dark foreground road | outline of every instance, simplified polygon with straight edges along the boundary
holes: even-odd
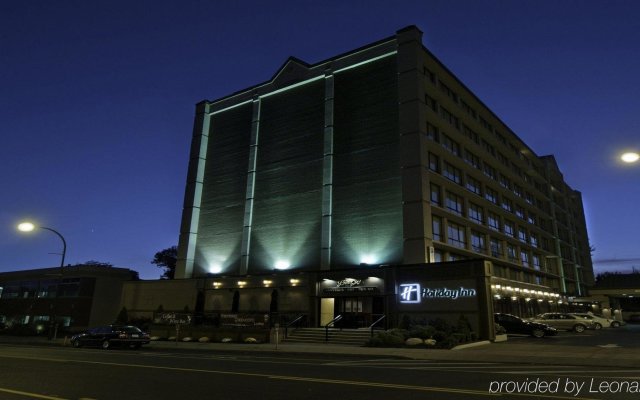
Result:
[[[492,362],[452,362],[314,354],[303,355],[172,351],[165,349],[119,350],[79,349],[37,346],[0,345],[0,399],[94,399],[98,400],[193,399],[260,399],[273,400],[292,399],[317,400],[346,399],[352,400],[399,399],[474,399],[478,398],[525,399],[640,399],[640,372],[636,369],[563,366],[547,366]]]

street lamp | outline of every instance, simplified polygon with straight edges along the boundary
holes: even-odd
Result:
[[[634,163],[640,160],[640,154],[639,154],[635,152],[628,152],[621,155],[621,160],[626,163]]]
[[[40,226],[36,227],[33,223],[29,222],[21,222],[17,227],[19,231],[26,232],[30,232],[38,228],[50,231],[57,235],[62,241],[63,245],[63,249],[61,255],[61,259],[60,268],[63,268],[65,259],[66,251],[66,246],[67,248],[66,242],[63,236],[57,231],[51,228]]]
[[[64,266],[67,244],[66,246],[66,241],[63,236],[59,232],[54,229],[42,226],[37,226],[30,222],[23,222],[17,225],[17,229],[22,232],[31,232],[38,228],[50,231],[57,235],[62,241],[63,247],[61,255],[60,270],[57,292],[60,293],[60,287],[63,281]],[[58,324],[56,316],[56,309],[52,304],[52,319],[51,324],[54,324],[53,328],[53,332],[51,332],[51,325],[50,328],[50,334],[49,339],[53,338],[55,340],[57,336]]]

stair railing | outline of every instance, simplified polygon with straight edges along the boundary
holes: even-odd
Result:
[[[301,314],[292,321],[285,326],[284,337],[284,339],[286,339],[288,334],[288,329],[291,327],[299,328],[299,325],[305,320],[307,315],[305,314]]]
[[[344,317],[341,315],[339,315],[335,317],[335,318],[325,325],[325,342],[328,342],[329,338],[329,328],[333,326],[336,326],[334,325]]]
[[[374,333],[374,328],[380,323],[384,320],[386,319],[386,315],[383,315],[379,318],[369,326],[370,332],[371,330],[371,337],[373,337]]]

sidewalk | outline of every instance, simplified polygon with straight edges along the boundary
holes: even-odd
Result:
[[[231,352],[235,351],[248,353],[252,352],[273,355],[279,353],[310,354],[334,354],[370,357],[391,357],[420,360],[451,361],[525,363],[548,365],[567,365],[605,367],[623,367],[640,368],[640,348],[634,348],[586,346],[572,346],[553,344],[527,343],[522,341],[495,343],[483,342],[473,346],[450,350],[433,349],[391,348],[379,348],[317,343],[304,344],[284,342],[278,344],[277,349],[274,343],[255,344],[233,343],[211,343],[155,341],[142,348],[176,351]],[[45,338],[31,337],[0,336],[0,344],[10,344],[64,346],[64,338],[50,341]]]

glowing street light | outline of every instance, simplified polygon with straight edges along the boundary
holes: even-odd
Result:
[[[635,152],[625,152],[627,153],[622,154],[620,158],[623,162],[628,163],[634,163],[640,160],[640,154]]]
[[[63,249],[61,255],[61,262],[60,267],[63,268],[65,259],[66,251],[66,246],[67,248],[66,242],[63,236],[57,231],[51,228],[41,226],[37,226],[30,222],[26,221],[18,224],[17,229],[22,232],[32,232],[37,228],[47,230],[52,232],[58,236],[62,241],[63,245]]]

